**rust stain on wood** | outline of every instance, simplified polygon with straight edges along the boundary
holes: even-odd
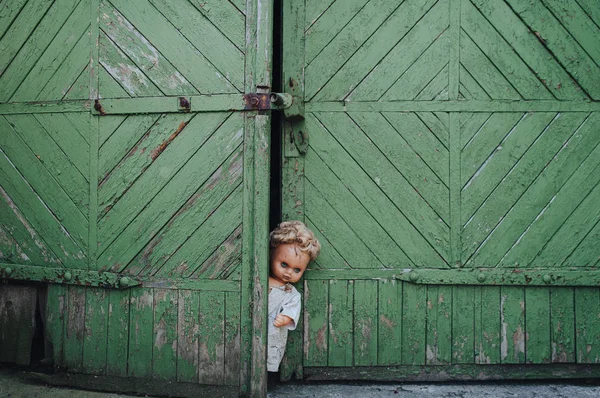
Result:
[[[184,121],[182,122],[181,122],[177,129],[171,134],[167,140],[162,143],[151,152],[151,156],[152,160],[155,160],[168,146],[181,132],[186,126],[189,122]]]

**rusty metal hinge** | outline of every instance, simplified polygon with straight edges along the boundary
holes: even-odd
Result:
[[[246,110],[256,110],[260,111],[273,110],[282,110],[288,108],[292,105],[292,96],[285,93],[248,93],[243,96]]]

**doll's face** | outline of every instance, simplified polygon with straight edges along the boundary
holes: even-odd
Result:
[[[283,244],[271,249],[271,256],[270,263],[271,277],[283,283],[295,283],[299,280],[306,269],[310,260],[309,254],[299,250],[295,244]]]

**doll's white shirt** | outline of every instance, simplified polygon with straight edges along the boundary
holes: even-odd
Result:
[[[287,339],[288,331],[296,328],[299,319],[301,308],[301,295],[290,283],[283,286],[269,288],[268,303],[268,346],[267,369],[270,372],[277,372],[285,351]],[[273,323],[278,314],[289,316],[294,322],[284,327],[275,327]]]

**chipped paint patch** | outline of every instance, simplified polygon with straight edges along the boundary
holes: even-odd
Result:
[[[503,361],[507,358],[508,354],[508,347],[507,330],[508,326],[505,321],[505,317],[504,313],[505,303],[507,296],[503,295],[501,298],[500,310],[501,322],[502,327],[501,330],[501,346],[500,344],[501,352],[501,360]]]

